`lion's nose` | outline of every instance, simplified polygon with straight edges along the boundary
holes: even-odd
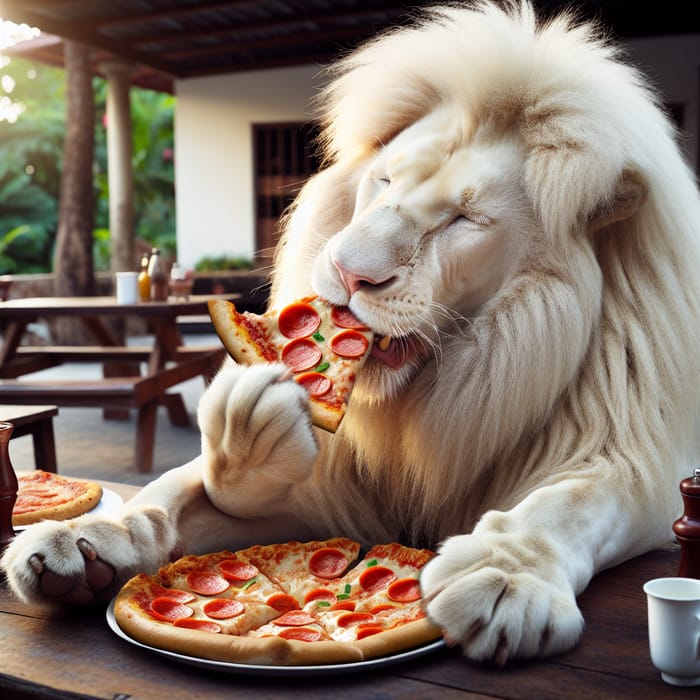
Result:
[[[333,263],[341,278],[343,285],[352,296],[361,286],[366,285],[374,286],[379,285],[387,280],[374,280],[371,276],[358,274],[349,270],[336,260],[333,258]]]

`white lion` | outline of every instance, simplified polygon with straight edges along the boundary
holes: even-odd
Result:
[[[173,553],[235,548],[256,542],[347,535],[368,544],[395,540],[439,549],[421,580],[428,614],[470,658],[497,661],[556,653],[574,645],[584,626],[575,599],[596,572],[669,541],[681,507],[678,485],[695,464],[693,433],[700,387],[700,205],[695,181],[674,143],[675,133],[643,79],[591,28],[562,17],[539,27],[530,5],[477,3],[469,7],[436,9],[415,25],[388,33],[340,63],[323,99],[328,167],[307,183],[287,223],[273,275],[273,308],[314,291],[336,304],[346,304],[378,334],[393,336],[388,351],[376,349],[358,383],[345,419],[336,435],[312,432],[304,392],[276,366],[224,366],[201,401],[202,456],[154,481],[113,521],[94,516],[34,526],[18,537],[2,560],[12,586],[25,599],[51,597],[71,603],[109,597],[130,574],[164,564]]]

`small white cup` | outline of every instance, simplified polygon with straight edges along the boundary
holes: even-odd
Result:
[[[680,577],[670,577],[651,580],[644,584],[643,589],[647,596],[649,641],[651,659],[656,668],[660,670],[663,680],[670,684],[678,686],[691,686],[700,685],[700,580]]]
[[[138,272],[116,272],[116,296],[118,304],[133,304],[137,302],[138,298]]]

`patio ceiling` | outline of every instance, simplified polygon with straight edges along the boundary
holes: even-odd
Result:
[[[408,21],[417,8],[437,3],[433,1],[373,0],[110,0],[0,0],[0,18],[38,27],[48,35],[15,47],[13,53],[56,65],[62,65],[62,37],[93,46],[96,71],[100,60],[116,56],[129,60],[135,65],[132,83],[155,89],[173,91],[173,79],[314,63],[324,64],[386,26]],[[536,0],[536,5],[546,14],[566,5],[578,7],[582,17],[599,17],[618,38],[700,32],[694,0]]]

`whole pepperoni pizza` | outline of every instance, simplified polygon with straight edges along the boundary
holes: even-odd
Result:
[[[256,546],[234,552],[226,551],[200,556],[188,555],[160,569],[155,575],[139,574],[125,584],[114,601],[114,619],[129,637],[155,648],[211,660],[267,665],[313,665],[362,661],[410,649],[439,638],[442,632],[428,620],[423,610],[419,582],[420,571],[432,556],[432,551],[393,544],[376,545],[358,562],[360,544],[344,537],[327,540]]]
[[[289,367],[295,381],[304,387],[309,394],[311,418],[315,424],[332,432],[336,430],[344,414],[358,372],[366,361],[371,349],[374,334],[357,319],[347,307],[332,306],[315,295],[294,302],[279,310],[271,310],[262,315],[238,311],[233,303],[223,300],[210,300],[208,305],[213,324],[226,349],[236,362],[247,364],[266,362],[283,362]]]
[[[90,511],[97,506],[103,495],[102,487],[96,482],[68,477],[40,470],[29,472],[17,472],[18,488],[17,496],[12,511],[12,525],[17,528],[45,520],[66,520]]]

